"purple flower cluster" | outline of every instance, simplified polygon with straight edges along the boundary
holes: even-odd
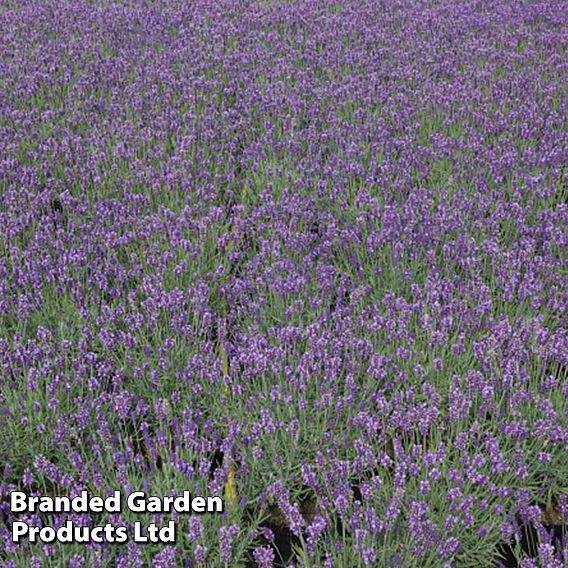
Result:
[[[568,543],[564,535],[568,514],[568,204],[565,60],[568,11],[562,1],[350,0],[156,0],[27,0],[0,5],[0,430],[0,555],[10,567],[67,563],[72,566],[284,566],[494,567],[512,549],[522,566],[561,566],[568,562]],[[12,543],[7,495],[17,488],[36,495],[143,490],[151,494],[226,495],[224,516],[180,517],[176,546],[33,545]],[[536,542],[522,548],[529,529]],[[288,540],[288,554],[278,542],[283,533]],[[125,513],[112,520],[132,523]]]

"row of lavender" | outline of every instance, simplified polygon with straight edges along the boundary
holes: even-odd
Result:
[[[560,1],[350,0],[155,0],[5,0],[0,5],[0,553],[6,566],[178,566],[429,567],[495,567],[507,546],[524,568],[563,566],[568,560],[568,539],[546,529],[568,519],[568,412],[567,261],[566,4]],[[7,497],[13,489],[51,495],[141,490],[157,496],[189,488],[194,494],[227,496],[224,516],[182,517],[176,546],[14,545]],[[287,531],[293,554],[284,553],[275,534]],[[68,518],[35,516],[29,522],[61,524]],[[104,524],[105,517],[78,515],[76,522]],[[519,544],[529,526],[534,538],[529,551]],[[115,524],[141,520],[126,514],[110,517]]]

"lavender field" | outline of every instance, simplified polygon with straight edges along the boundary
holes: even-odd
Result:
[[[307,568],[562,568],[568,566],[568,62],[568,2],[555,0],[0,0],[0,565],[4,567]],[[107,495],[116,490],[166,496],[183,492],[224,498],[222,514],[16,514],[10,508],[10,494],[16,490],[39,496]],[[70,519],[79,526],[165,523],[173,517],[178,530],[176,544],[12,542],[12,522],[24,519],[33,526],[60,526]]]

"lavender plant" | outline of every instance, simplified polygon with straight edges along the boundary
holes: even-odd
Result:
[[[566,59],[567,10],[564,2],[417,0],[376,1],[142,0],[5,0],[0,5],[0,448],[0,557],[7,568],[64,566],[326,567],[560,567],[568,564],[568,343]],[[118,489],[165,496],[184,491],[226,498],[224,515],[174,515],[179,535],[175,545],[12,543],[9,493],[18,489],[33,495],[77,495],[83,489],[100,496]],[[165,522],[170,515],[78,514],[71,518],[87,525]],[[27,520],[37,526],[63,524],[70,516],[38,513]]]

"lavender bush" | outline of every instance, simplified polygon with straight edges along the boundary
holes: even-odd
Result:
[[[506,560],[524,568],[559,568],[568,564],[568,342],[566,58],[568,9],[565,2],[418,0],[155,0],[3,0],[0,5],[0,554],[4,567],[188,566],[199,567],[495,567]],[[8,496],[14,489],[37,495],[76,495],[83,489],[101,496],[117,489],[163,495],[184,491],[225,497],[224,515],[179,516],[176,545],[13,544]],[[85,524],[167,521],[166,515],[34,515],[30,523],[58,525],[70,518]]]

